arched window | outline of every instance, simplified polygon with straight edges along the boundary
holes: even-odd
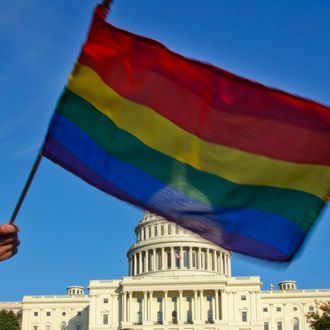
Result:
[[[62,322],[61,325],[61,330],[66,330],[66,322]]]
[[[299,319],[298,318],[294,318],[293,323],[293,330],[299,330]]]

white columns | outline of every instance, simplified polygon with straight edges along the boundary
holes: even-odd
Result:
[[[165,270],[165,258],[166,260],[165,255],[166,255],[165,252],[165,248],[162,248],[161,251],[162,261],[162,265],[161,269],[164,270]]]
[[[142,315],[142,321],[143,325],[148,319],[147,310],[147,292],[145,291],[143,292],[144,296],[143,298]]]
[[[178,320],[179,318],[179,323],[182,324],[183,322],[183,304],[182,300],[183,300],[182,296],[183,298],[182,294],[182,290],[180,290],[179,293],[179,304],[178,302],[179,310],[179,315]]]
[[[214,249],[212,255],[213,261],[213,265],[212,270],[216,272],[217,270],[216,256],[216,252]]]
[[[137,257],[135,252],[134,257],[134,274],[132,275],[136,275],[137,273]]]
[[[165,326],[167,323],[167,297],[168,293],[166,290],[164,293],[163,309],[163,322]]]
[[[146,256],[145,263],[146,272],[150,271],[149,270],[149,250],[146,250],[145,255]]]
[[[149,294],[149,307],[150,305],[149,312],[149,318],[148,318],[151,323],[153,320],[153,300],[152,302],[153,298],[153,291],[150,291]]]
[[[174,247],[171,247],[171,269],[174,269]]]
[[[198,291],[196,290],[194,290],[194,300],[193,309],[193,313],[192,317],[194,321],[197,321],[198,319],[198,306],[197,308],[198,304],[197,305],[198,301],[198,297],[197,295]]]
[[[126,322],[126,293],[124,290],[122,293],[122,321],[125,322]]]
[[[188,268],[191,269],[192,269],[192,247],[189,247],[189,263]]]
[[[183,269],[183,258],[184,260],[183,255],[183,249],[181,246],[180,248],[179,257],[180,255],[179,262],[179,268],[182,269]]]
[[[219,319],[219,300],[218,289],[216,289],[215,292],[215,314],[214,312],[215,321],[218,321]]]
[[[200,322],[201,320],[203,324],[205,320],[204,321],[203,302],[203,290],[198,291],[200,292]]]
[[[126,321],[131,322],[132,322],[132,306],[133,292],[130,291],[129,293],[128,304],[128,320]]]
[[[139,253],[139,259],[138,257],[139,263],[138,261],[139,274],[143,273],[142,272],[142,252]]]
[[[156,257],[156,249],[153,249],[153,271],[156,271],[157,270]]]

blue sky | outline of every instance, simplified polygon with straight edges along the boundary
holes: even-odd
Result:
[[[303,0],[250,0],[210,0],[202,2],[198,0],[169,0],[165,1],[145,0],[116,0],[108,21],[130,31],[157,39],[172,49],[189,57],[209,62],[243,76],[330,105],[330,2],[326,0],[311,1]],[[126,251],[134,241],[134,229],[143,212],[100,192],[44,158],[17,221],[21,229],[22,246],[18,255],[10,261],[0,264],[0,301],[21,300],[23,295],[62,294],[68,285],[88,285],[89,279],[112,279],[127,275]],[[0,49],[1,59],[0,82],[0,221],[7,222],[44,137],[50,117],[86,35],[95,1],[59,0],[19,0],[0,2]],[[313,230],[296,260],[286,268],[249,258],[235,255],[232,263],[234,275],[260,275],[265,287],[284,279],[296,279],[300,288],[330,288],[330,211],[328,207]]]

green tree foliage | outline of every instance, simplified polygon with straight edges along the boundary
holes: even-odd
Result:
[[[313,330],[330,330],[330,301],[327,302],[323,303],[322,303],[317,306],[317,310],[315,312],[311,312],[307,314],[307,320]]]
[[[19,330],[20,326],[19,324],[18,317],[11,311],[0,310],[0,330]]]

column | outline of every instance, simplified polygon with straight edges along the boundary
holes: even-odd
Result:
[[[162,263],[162,270],[165,270],[166,266],[165,268],[165,258],[166,260],[165,255],[165,248],[161,248]]]
[[[156,320],[153,320],[153,300],[152,302],[153,298],[153,291],[150,291],[149,294],[149,307],[150,305],[149,312],[149,321],[153,322],[154,321]]]
[[[219,256],[219,264],[220,268],[219,266],[220,270],[220,273],[223,274],[224,273],[223,268],[222,258],[222,254],[220,251]]]
[[[183,269],[183,260],[184,262],[183,258],[184,260],[183,249],[184,248],[180,247],[180,254],[179,265],[180,267],[178,268]]]
[[[156,271],[157,270],[156,257],[156,249],[153,249],[153,270]]]
[[[143,293],[144,295],[143,300],[142,317],[142,321],[143,325],[148,319],[147,308],[147,292],[145,291]]]
[[[189,253],[188,251],[189,259],[189,263],[188,268],[191,269],[192,269],[192,247],[189,247]]]
[[[209,249],[205,250],[208,252],[206,252],[207,264],[207,270],[209,270],[209,272],[212,268],[210,258],[210,251]]]
[[[251,313],[250,319],[253,324],[256,320],[255,319],[255,292],[251,291],[253,292],[250,292],[250,315]]]
[[[222,315],[222,320],[229,322],[229,308],[228,310],[229,298],[228,293],[224,290],[222,290],[221,293],[222,301],[221,299]]]
[[[178,301],[179,309],[179,316],[178,314],[179,323],[182,324],[183,322],[183,306],[182,299],[183,301],[182,294],[182,290],[180,290],[179,293],[179,303]]]
[[[227,255],[223,254],[223,260],[224,266],[223,264],[224,268],[224,274],[227,275],[227,269],[226,260],[226,256]]]
[[[193,314],[192,319],[193,317],[193,321],[195,324],[198,319],[197,307],[198,299],[197,295],[198,291],[196,290],[194,290],[194,301],[193,310]]]
[[[216,256],[216,252],[217,251],[213,250],[213,254],[212,255],[213,259],[214,271],[217,272],[217,267]]]
[[[124,322],[126,322],[126,295],[127,295],[126,291],[123,291],[122,294],[122,320]]]
[[[139,274],[143,273],[142,272],[142,252],[140,252],[139,255],[139,264],[138,262],[139,266]]]
[[[219,319],[219,300],[218,289],[216,289],[215,292],[215,314],[214,312],[215,321],[218,321]]]
[[[146,272],[150,271],[149,270],[149,250],[146,250],[145,255],[146,253],[146,263],[145,261]]]
[[[133,292],[131,291],[129,292],[128,305],[128,322],[131,322],[131,324],[133,320],[132,319],[132,306]]]
[[[167,299],[168,293],[166,290],[164,293],[163,309],[163,322],[165,326],[168,322],[167,321]]]
[[[132,275],[136,275],[137,273],[137,257],[135,252],[134,257],[134,274]]]
[[[200,290],[200,321],[203,323],[205,323],[203,308],[203,290]]]
[[[174,269],[174,247],[171,247],[171,269]]]

